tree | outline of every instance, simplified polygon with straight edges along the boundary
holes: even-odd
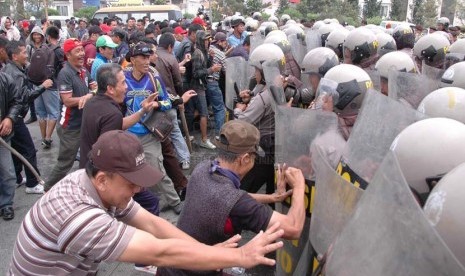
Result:
[[[289,5],[288,0],[280,0],[278,9],[276,10],[276,14],[280,15],[284,14],[284,10],[288,9],[289,7]]]
[[[435,26],[437,17],[438,5],[437,0],[422,0],[421,6],[417,7],[416,6],[415,17],[412,17],[414,21],[415,24],[421,24],[427,27],[431,26]]]
[[[423,20],[422,15],[423,4],[424,0],[414,0],[411,6],[411,10],[412,12],[411,16],[413,23],[418,24],[422,24]]]
[[[391,20],[400,21],[404,21],[406,18],[406,9],[405,11],[403,7],[405,1],[401,0],[391,0],[391,11],[390,18]]]
[[[93,15],[98,9],[99,8],[92,6],[88,6],[90,7],[85,7],[80,9],[75,13],[73,14],[77,17],[81,18],[85,18],[88,20],[92,19]]]
[[[255,12],[262,12],[263,8],[263,5],[261,0],[247,0],[245,4],[246,9],[245,10],[245,14],[250,16]]]
[[[283,14],[288,14],[291,18],[292,19],[296,20],[296,22],[298,18],[299,19],[303,18],[303,16],[297,9],[293,8],[288,8],[283,11]]]
[[[363,13],[365,18],[370,18],[378,16],[380,16],[381,6],[381,2],[378,0],[366,0]]]

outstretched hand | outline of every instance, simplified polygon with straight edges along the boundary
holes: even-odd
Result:
[[[253,267],[257,265],[266,265],[271,266],[275,264],[275,260],[265,257],[265,255],[271,252],[275,251],[283,246],[283,241],[274,242],[284,234],[284,230],[280,229],[280,224],[278,222],[269,227],[265,232],[261,231],[250,241],[246,244],[240,248],[242,253],[242,263],[240,267],[249,268]]]

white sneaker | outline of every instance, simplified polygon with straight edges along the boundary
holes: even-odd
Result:
[[[192,142],[195,138],[194,136],[189,136],[189,140]]]
[[[148,265],[150,266],[134,266],[134,269],[138,271],[149,273],[155,275],[156,275],[157,271],[157,267],[152,265]]]
[[[182,169],[185,170],[189,170],[190,168],[190,162],[186,160],[187,161],[182,161],[181,164]]]
[[[25,192],[28,194],[43,194],[44,192],[44,186],[40,184],[37,184],[36,186],[29,188],[30,187],[26,187]]]
[[[200,142],[200,146],[205,148],[212,149],[216,149],[216,146],[209,140],[211,139],[207,139],[205,142],[203,141]]]
[[[17,185],[17,187],[19,187],[23,185],[27,182],[27,179],[24,177],[23,177],[21,182],[20,183],[16,183]]]

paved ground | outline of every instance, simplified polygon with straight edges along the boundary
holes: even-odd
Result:
[[[2,237],[0,240],[0,275],[5,275],[10,261],[15,239],[22,220],[29,209],[40,196],[38,195],[29,195],[25,193],[24,186],[17,188],[14,201],[15,217],[12,221],[5,221],[0,218],[0,231]],[[58,152],[59,141],[55,133],[53,138],[54,142],[52,148],[47,150],[43,150],[40,144],[40,133],[38,123],[36,122],[28,126],[37,149],[38,162],[38,166],[42,176],[46,179],[55,163]],[[106,263],[101,265],[98,275],[124,275],[143,276],[149,274],[135,271],[132,264],[118,263]],[[192,163],[191,170],[199,161],[214,157],[214,151],[201,148],[194,144],[194,151],[192,154]],[[274,275],[274,268],[260,266],[251,270],[247,270],[246,275]],[[177,220],[177,215],[171,210],[161,211],[160,216],[175,224]],[[246,241],[254,236],[252,233],[243,233],[243,239]],[[194,133],[194,136],[198,139],[200,133]],[[77,161],[72,170],[77,170]],[[187,176],[191,171],[186,171]]]

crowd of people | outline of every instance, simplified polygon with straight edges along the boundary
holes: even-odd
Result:
[[[465,137],[463,104],[465,84],[460,77],[465,67],[465,44],[447,18],[439,18],[436,27],[423,34],[421,27],[402,24],[393,28],[362,24],[359,28],[332,19],[309,21],[271,16],[266,22],[258,11],[247,18],[237,15],[227,17],[213,30],[211,24],[200,14],[192,20],[154,21],[147,16],[137,20],[131,16],[124,24],[119,18],[69,20],[63,28],[60,21],[21,21],[16,29],[10,17],[2,18],[0,41],[0,109],[1,113],[0,136],[23,156],[38,171],[36,149],[27,125],[37,120],[40,128],[42,150],[59,147],[57,160],[44,184],[38,182],[33,173],[0,144],[1,178],[0,213],[4,220],[14,220],[13,198],[17,185],[26,184],[25,193],[43,194],[26,215],[18,234],[9,271],[10,275],[95,274],[101,261],[135,262],[135,269],[159,275],[221,275],[221,268],[234,266],[251,267],[259,264],[274,265],[264,255],[284,245],[275,239],[300,240],[303,246],[310,242],[311,205],[319,195],[311,192],[311,201],[306,198],[323,171],[318,164],[326,162],[345,179],[357,179],[355,186],[368,196],[377,171],[388,152],[394,152],[415,201],[438,226],[442,219],[434,217],[435,207],[429,195],[438,195],[442,177],[465,161],[465,155],[453,151],[457,141]],[[417,114],[402,128],[390,129],[372,145],[382,153],[374,158],[368,150],[360,168],[349,153],[364,126],[368,101],[373,101],[371,94],[380,96],[387,105],[399,104],[399,114]],[[191,141],[216,153],[216,159],[199,162],[188,179],[182,171],[192,169],[189,145]],[[465,244],[455,244],[457,229],[436,228],[460,263]],[[435,156],[423,153],[422,141],[411,142],[421,132],[444,147]],[[179,217],[177,227],[158,217],[160,196]],[[449,123],[426,118],[418,131],[403,132],[415,127],[420,118],[446,117],[455,128],[441,128],[440,135],[430,135],[437,127]],[[236,248],[243,229],[253,231],[258,235],[243,247]],[[464,221],[453,208],[444,208],[448,221]],[[296,119],[302,115],[330,119],[309,121],[309,126]],[[309,245],[313,258],[332,253]],[[275,211],[275,203],[290,204],[286,214]],[[322,131],[306,136],[305,141],[298,141],[308,128]],[[433,169],[424,161],[445,160]],[[295,117],[287,118],[281,110],[292,110]],[[190,135],[199,128],[200,141]],[[77,159],[80,170],[70,172]],[[55,129],[60,142],[51,141]],[[414,163],[429,170],[412,169]],[[247,88],[238,86],[242,80],[247,80]],[[257,193],[265,185],[266,193]],[[313,270],[308,260],[308,272]]]

